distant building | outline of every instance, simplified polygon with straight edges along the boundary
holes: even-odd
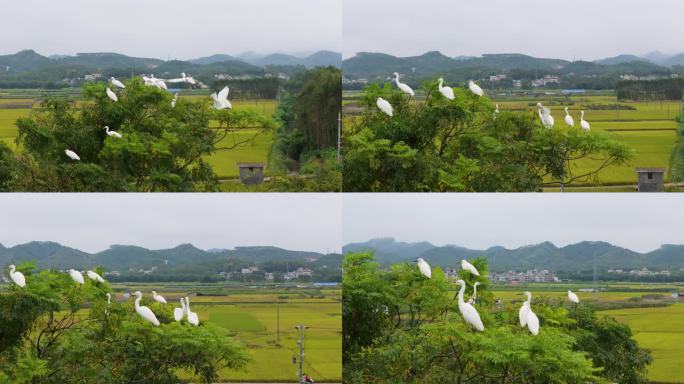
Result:
[[[311,269],[299,267],[296,271],[288,272],[283,276],[284,280],[289,280],[298,279],[304,277],[311,277],[312,275],[312,271]]]
[[[661,192],[664,187],[664,178],[665,168],[636,168],[635,170],[637,174],[637,190],[640,192]]]
[[[539,270],[536,269],[524,271],[526,272],[509,271],[502,273],[491,273],[491,280],[496,282],[515,283],[519,283],[542,282],[540,283],[556,282],[560,281],[554,272],[545,269]]]
[[[513,80],[512,83],[513,88],[517,88],[518,89],[522,88],[522,80]]]
[[[499,74],[495,75],[489,76],[489,81],[492,82],[497,82],[505,79],[508,77],[504,74]]]
[[[672,276],[670,272],[666,270],[656,271],[651,271],[647,268],[645,267],[639,270],[631,270],[628,274],[635,276],[668,276],[666,277]]]
[[[92,74],[87,74],[84,76],[84,80],[87,81],[95,81],[103,76],[99,73],[94,73]]]
[[[239,177],[241,182],[246,185],[254,185],[263,183],[264,173],[264,163],[236,163],[239,170]]]
[[[273,281],[275,278],[275,277],[274,273],[268,272],[264,274],[265,279],[269,281]]]

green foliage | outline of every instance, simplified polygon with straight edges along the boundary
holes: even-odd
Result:
[[[541,331],[536,337],[518,324],[518,308],[495,306],[486,276],[487,263],[484,257],[469,261],[482,273],[478,278],[462,270],[459,277],[467,282],[467,294],[472,293],[472,284],[479,280],[478,297],[475,306],[485,325],[484,332],[475,332],[462,318],[452,294],[454,286],[439,268],[433,268],[432,279],[423,277],[415,265],[406,263],[393,265],[389,270],[380,268],[372,253],[347,253],[344,266],[343,287],[343,354],[345,382],[390,383],[603,383],[609,380],[629,380],[631,370],[642,372],[648,362],[629,332],[629,328],[612,321],[588,323],[577,315],[583,306],[575,307],[572,314],[565,308],[547,300],[533,301],[532,308],[540,319]],[[615,369],[607,369],[603,363],[614,348]],[[627,357],[628,351],[635,353],[641,358]],[[639,368],[623,368],[629,364],[637,364]],[[624,375],[615,376],[617,369]]]
[[[678,118],[677,141],[673,149],[670,161],[670,167],[669,171],[671,182],[680,182],[684,181],[684,115],[680,115]]]
[[[231,339],[223,328],[205,322],[194,328],[185,322],[178,323],[173,320],[172,307],[150,302],[143,303],[153,310],[162,324],[158,328],[141,319],[134,310],[132,302],[107,304],[106,294],[112,292],[107,283],[94,283],[88,279],[85,285],[76,285],[66,273],[45,270],[34,274],[30,268],[20,267],[27,276],[27,285],[24,289],[14,286],[10,292],[0,296],[0,364],[0,383],[124,383],[139,382],[165,384],[179,382],[178,373],[184,371],[191,374],[197,382],[208,383],[217,381],[221,369],[242,369],[249,360],[242,346]]]
[[[631,157],[630,149],[602,132],[585,133],[580,128],[570,129],[559,124],[551,130],[542,127],[536,113],[514,113],[504,112],[494,115],[494,105],[485,97],[478,97],[460,89],[454,88],[456,100],[448,100],[439,93],[435,81],[425,84],[426,100],[415,104],[400,91],[388,85],[384,89],[376,85],[367,86],[363,99],[366,111],[349,130],[345,138],[344,191],[536,191],[545,185],[589,180],[596,177],[599,171],[614,164],[622,164]],[[570,163],[584,158],[599,159],[599,164],[590,171],[574,175]],[[378,97],[386,98],[394,107],[394,116],[390,117],[379,111],[375,104]]]
[[[19,135],[17,141],[19,149],[14,164],[8,164],[6,148],[0,150],[0,176],[8,174],[15,175],[7,181],[0,179],[0,187],[17,191],[211,191],[219,189],[216,176],[204,157],[218,150],[230,150],[253,139],[262,132],[274,128],[273,120],[253,111],[217,111],[211,108],[208,97],[204,102],[190,102],[180,99],[175,108],[171,107],[172,94],[153,87],[145,86],[140,79],[132,79],[119,94],[119,102],[114,102],[105,95],[106,84],[88,84],[84,86],[83,100],[76,104],[62,98],[48,97],[42,103],[42,110],[29,117],[17,120]],[[254,131],[254,126],[263,127],[231,146],[218,146],[225,137],[239,131]],[[105,125],[122,134],[122,138],[108,137],[104,130]],[[81,161],[70,160],[64,153],[65,148],[78,153]],[[209,120],[218,120],[218,128],[209,128]]]

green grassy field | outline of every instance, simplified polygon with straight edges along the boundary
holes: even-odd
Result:
[[[232,150],[221,150],[207,157],[207,161],[211,164],[218,176],[223,179],[238,177],[237,162],[260,162],[267,163],[269,151],[273,141],[273,132],[265,132],[252,141],[241,145]],[[14,149],[17,134],[16,119],[28,116],[32,108],[40,99],[44,92],[37,90],[5,90],[0,93],[0,139]],[[234,110],[252,110],[272,117],[277,107],[277,100],[233,100],[232,104]],[[243,131],[225,138],[218,145],[228,145],[243,140],[251,135],[254,131]],[[209,96],[202,94],[193,93],[192,95],[185,96],[181,95],[180,98],[194,101],[198,101]],[[57,94],[73,96],[74,91],[65,90],[52,92]]]

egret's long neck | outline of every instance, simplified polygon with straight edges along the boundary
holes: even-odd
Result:
[[[135,307],[137,311],[138,309],[139,311],[140,307],[141,296],[137,296],[136,300],[135,301]]]
[[[459,304],[463,304],[464,302],[464,298],[465,284],[466,283],[462,284],[459,291],[458,298]]]
[[[474,286],[473,298],[475,298],[477,294],[477,284],[475,285]]]
[[[10,270],[10,274],[14,274],[16,270],[16,267],[13,266]]]
[[[440,89],[443,87],[442,83],[443,85],[443,81],[441,78],[439,81],[439,87]]]
[[[584,111],[582,111],[581,114],[581,119],[583,119],[584,115]]]

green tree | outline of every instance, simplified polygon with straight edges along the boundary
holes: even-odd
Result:
[[[217,177],[204,157],[217,151],[234,149],[275,126],[270,118],[251,111],[217,111],[211,108],[209,100],[202,102],[192,102],[181,99],[172,109],[170,93],[144,85],[140,79],[132,79],[119,94],[119,100],[115,103],[106,96],[104,84],[86,84],[81,101],[72,102],[62,98],[49,97],[44,100],[40,109],[27,118],[19,119],[18,153],[14,164],[2,163],[7,154],[0,154],[0,176],[10,173],[16,176],[6,181],[0,181],[0,186],[9,183],[8,189],[20,191],[212,191],[218,188]],[[233,133],[241,130],[253,132],[253,126],[264,127],[243,139],[233,141]],[[69,149],[80,155],[81,161],[74,161],[65,156],[64,149]],[[104,130],[105,125],[122,134],[122,138],[108,137]],[[210,127],[210,121],[218,121],[218,127]]]
[[[242,369],[249,359],[241,345],[230,338],[225,329],[204,322],[198,327],[173,321],[172,307],[149,302],[143,303],[154,311],[162,324],[156,328],[140,318],[134,310],[132,302],[119,303],[114,300],[108,305],[106,294],[112,292],[108,284],[94,283],[88,279],[85,285],[76,285],[66,273],[44,270],[34,274],[31,266],[19,266],[27,278],[27,287],[20,288],[12,284],[9,293],[0,296],[0,383],[126,383],[141,382],[157,384],[178,383],[180,371],[191,375],[197,382],[208,383],[215,382],[221,369]]]
[[[577,128],[570,129],[558,124],[552,130],[542,127],[535,113],[504,112],[495,114],[493,104],[485,97],[478,97],[455,87],[456,100],[448,100],[439,93],[435,81],[424,86],[426,100],[419,103],[412,101],[400,91],[388,85],[384,89],[375,84],[366,88],[362,101],[365,107],[365,113],[357,119],[348,119],[351,125],[346,129],[343,186],[344,191],[534,191],[548,185],[594,180],[600,171],[612,165],[626,162],[632,154],[627,146],[600,132],[586,133]],[[598,165],[590,171],[576,174],[571,164],[575,161],[590,158],[598,161]],[[386,116],[375,106],[378,96],[387,99],[394,108],[393,117]]]

